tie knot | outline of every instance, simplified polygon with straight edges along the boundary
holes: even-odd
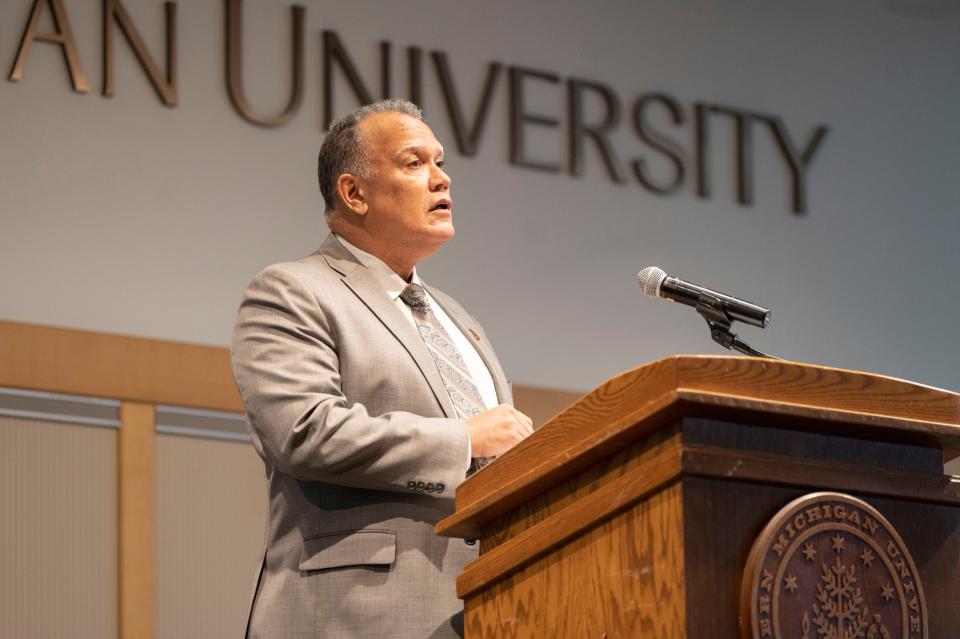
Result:
[[[420,284],[412,283],[406,286],[400,295],[401,300],[410,307],[413,311],[425,311],[429,309],[427,295],[425,290]]]

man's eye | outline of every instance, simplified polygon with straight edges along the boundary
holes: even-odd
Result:
[[[441,160],[443,159],[439,160],[436,163],[439,168],[443,168],[447,165],[446,164],[445,160]]]
[[[418,159],[417,160],[413,160],[408,163],[408,166],[412,168],[417,168],[421,166],[422,162]]]

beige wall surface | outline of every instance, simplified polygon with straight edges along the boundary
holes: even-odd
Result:
[[[0,416],[0,599],[0,637],[15,639],[107,639],[117,636],[117,510],[116,429],[39,421]]]
[[[707,0],[584,3],[571,0],[467,3],[362,1],[305,3],[305,92],[300,113],[281,129],[261,129],[239,118],[227,97],[224,78],[224,1],[178,1],[178,106],[163,107],[119,30],[114,31],[115,96],[102,97],[102,2],[64,1],[92,91],[85,96],[71,91],[61,49],[46,42],[34,42],[21,82],[0,81],[0,273],[0,318],[226,346],[242,289],[263,265],[308,254],[325,236],[315,172],[323,116],[321,32],[336,30],[369,87],[378,85],[379,40],[392,41],[394,92],[406,91],[406,46],[423,47],[423,107],[448,152],[458,236],[421,269],[425,280],[453,294],[482,321],[514,383],[569,389],[590,389],[618,372],[664,355],[681,352],[721,353],[694,312],[641,297],[633,280],[638,269],[654,263],[679,276],[770,306],[774,312],[770,329],[740,331],[756,347],[790,359],[882,373],[957,390],[960,341],[954,338],[959,296],[941,294],[960,269],[957,166],[960,162],[959,8],[953,2],[888,0],[718,3]],[[588,139],[581,177],[509,166],[506,74],[499,78],[476,156],[460,155],[428,52],[446,51],[467,119],[473,119],[488,65],[495,61],[603,83],[619,96],[623,115],[610,138],[627,176],[626,184],[612,184]],[[754,206],[735,204],[733,122],[726,116],[711,120],[712,197],[703,200],[694,192],[691,109],[696,101],[779,115],[800,145],[818,124],[831,127],[809,170],[809,213],[801,218],[788,212],[789,175],[766,127],[753,127]],[[287,102],[289,79],[290,0],[244,0],[244,85],[249,102],[261,113],[276,113]],[[687,180],[676,194],[662,198],[639,187],[628,162],[640,157],[663,180],[672,166],[634,134],[630,111],[637,96],[657,92],[672,94],[686,111],[684,124],[673,126],[664,111],[650,114],[658,129],[685,150]],[[532,81],[528,96],[529,111],[559,120],[557,128],[531,126],[529,155],[544,161],[562,161],[568,124],[564,84]],[[163,59],[163,3],[159,0],[122,1],[154,58]],[[0,58],[11,64],[32,5],[31,0],[0,2]],[[337,72],[335,110],[341,115],[355,104],[342,75]],[[587,121],[596,121],[601,101],[591,94],[584,100]],[[48,8],[39,28],[53,29]]]
[[[157,638],[162,639],[193,637],[232,639],[243,635],[247,609],[262,546],[266,509],[266,500],[263,464],[250,444],[168,435],[157,435]]]

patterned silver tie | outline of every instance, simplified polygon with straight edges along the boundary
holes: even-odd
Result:
[[[410,307],[419,332],[434,360],[459,418],[465,420],[484,412],[486,408],[478,389],[471,377],[464,359],[430,307],[426,292],[422,286],[415,283],[407,284],[400,296],[401,300]],[[494,457],[474,457],[468,475],[492,461]]]

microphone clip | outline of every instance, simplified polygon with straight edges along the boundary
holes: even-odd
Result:
[[[731,328],[734,321],[727,312],[724,304],[720,299],[701,292],[696,307],[697,311],[704,319],[708,325],[712,339],[719,344],[727,349],[734,350],[746,355],[772,359],[780,359],[780,358],[766,354],[755,349],[739,339],[737,335],[731,332]]]

